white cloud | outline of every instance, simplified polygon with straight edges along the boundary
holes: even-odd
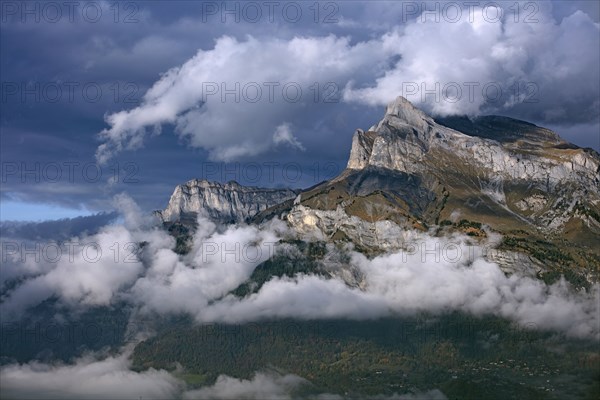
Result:
[[[134,282],[143,269],[143,263],[137,258],[138,241],[134,235],[124,227],[116,225],[104,227],[98,234],[92,236],[72,239],[62,244],[36,243],[34,255],[38,257],[37,263],[44,272],[18,286],[7,296],[1,306],[5,316],[19,314],[23,309],[36,304],[52,296],[56,296],[62,301],[69,304],[89,306],[110,305],[123,288]]]
[[[184,393],[183,399],[209,399],[220,400],[238,399],[253,400],[279,400],[292,399],[292,392],[301,386],[310,383],[299,376],[291,374],[285,375],[258,373],[252,379],[248,380],[234,378],[224,375],[219,376],[214,385],[196,390]]]
[[[144,136],[152,132],[159,132],[162,124],[174,124],[177,134],[188,139],[191,146],[207,149],[213,159],[227,161],[264,152],[272,146],[272,135],[292,114],[307,111],[307,107],[314,107],[315,83],[344,82],[357,71],[373,64],[373,60],[382,59],[382,49],[377,41],[351,45],[349,38],[338,38],[332,35],[325,37],[296,37],[290,40],[272,39],[259,40],[249,35],[244,42],[225,36],[217,39],[213,50],[201,50],[192,58],[179,67],[170,69],[145,94],[142,105],[136,108],[107,115],[106,121],[111,127],[101,132],[100,137],[106,141],[98,148],[97,157],[100,162],[106,161],[116,152],[141,146]]]
[[[241,300],[231,296],[209,306],[197,313],[196,318],[202,322],[218,321],[223,322],[248,322],[253,320],[284,317],[291,317],[303,319],[347,317],[361,319],[375,318],[390,315],[391,310],[385,300],[375,293],[351,289],[338,279],[328,280],[312,275],[302,275],[296,278],[274,278],[263,285],[259,292]]]
[[[575,337],[600,337],[597,299],[600,294],[600,286],[596,285],[589,294],[571,292],[564,281],[548,286],[536,279],[517,275],[506,276],[497,265],[478,258],[471,264],[446,262],[443,257],[440,262],[422,262],[420,254],[410,255],[404,264],[401,259],[406,255],[391,254],[368,260],[360,254],[355,254],[354,259],[366,276],[369,291],[383,296],[391,308],[400,312],[428,311],[435,312],[450,310],[458,310],[477,315],[498,315],[512,320],[524,326],[533,325],[540,329],[559,331]],[[435,239],[428,239],[427,248],[434,248]]]
[[[148,268],[144,276],[139,278],[131,289],[132,299],[144,312],[175,313],[184,312],[195,315],[203,312],[208,303],[223,296],[248,279],[257,265],[266,260],[273,254],[275,244],[279,239],[276,226],[273,231],[252,226],[231,227],[223,232],[218,232],[214,224],[200,216],[198,224],[201,228],[195,237],[192,252],[182,259],[169,248],[161,248],[147,261]]]
[[[527,12],[515,17],[514,10],[504,9],[502,22],[494,21],[495,11],[482,12],[482,8],[474,8],[472,14],[463,9],[462,18],[454,23],[451,18],[445,17],[436,22],[431,18],[424,20],[420,18],[408,23],[401,35],[394,42],[394,49],[401,59],[372,85],[354,88],[351,83],[345,93],[345,100],[374,105],[384,105],[399,94],[430,112],[441,115],[458,114],[478,115],[481,111],[503,113],[509,110],[540,120],[557,121],[568,118],[587,120],[598,114],[599,107],[598,69],[600,25],[583,12],[578,11],[558,22],[552,17],[551,6],[542,4],[535,16],[536,22],[527,22]],[[496,88],[501,88],[503,96],[496,100]],[[426,90],[430,90],[440,96],[428,95]],[[457,86],[461,89],[459,93],[452,91]]]
[[[289,123],[285,123],[278,126],[275,131],[273,135],[273,143],[277,146],[283,144],[285,144],[293,148],[303,151],[306,149],[299,140],[293,135]]]
[[[0,372],[1,383],[0,392],[2,398],[53,399],[127,399],[136,400],[141,398],[148,399],[162,399],[173,398],[181,391],[183,384],[167,372],[152,369],[139,373],[129,370],[130,362],[127,357],[131,354],[127,352],[124,354],[99,360],[90,355],[78,359],[74,364],[60,365],[52,365],[36,362],[20,365],[15,364],[1,367]]]
[[[148,229],[155,222],[152,216],[142,211],[135,201],[131,197],[124,193],[115,195],[113,199],[113,205],[123,218],[124,220],[125,227],[131,230],[135,230],[143,228]]]

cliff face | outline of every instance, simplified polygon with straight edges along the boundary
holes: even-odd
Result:
[[[384,118],[367,132],[359,131],[355,133],[348,169],[354,171],[369,169],[383,169],[415,176],[430,183],[421,188],[427,191],[435,190],[436,182],[450,192],[465,192],[460,197],[472,203],[485,204],[492,209],[498,208],[548,231],[563,229],[577,211],[595,213],[600,205],[600,158],[597,152],[571,145],[551,131],[525,122],[503,117],[483,117],[472,121],[465,118],[458,118],[436,121],[400,97],[388,106]],[[593,219],[586,222],[597,227]],[[462,206],[458,210],[473,208]],[[459,132],[451,127],[465,131]]]
[[[400,97],[388,106],[383,119],[367,132],[357,131],[353,139],[353,146],[348,164],[348,169],[360,169],[370,166],[405,172],[422,172],[427,169],[441,169],[453,160],[476,169],[482,177],[516,181],[542,182],[556,185],[561,182],[578,183],[591,186],[597,194],[599,190],[598,169],[600,165],[598,153],[568,144],[552,131],[525,122],[503,117],[483,117],[472,121],[467,119],[441,119],[439,123],[416,108],[404,98]],[[454,130],[463,128],[464,132]],[[447,156],[441,159],[435,156]]]
[[[296,197],[297,193],[290,189],[274,189],[242,186],[233,181],[226,183],[211,182],[204,180],[193,180],[176,187],[165,210],[156,212],[163,221],[175,221],[182,218],[193,218],[201,211],[213,220],[224,223],[236,223],[245,221],[256,214],[270,207]]]

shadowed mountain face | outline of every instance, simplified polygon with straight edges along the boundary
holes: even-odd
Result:
[[[556,142],[558,146],[562,146],[567,145],[571,148],[577,149],[579,147],[563,141],[557,134],[550,130],[535,125],[530,123],[501,116],[484,116],[473,118],[469,118],[465,116],[451,116],[435,119],[436,123],[466,134],[472,136],[495,140],[502,143],[511,142],[515,142],[519,140],[528,140],[534,142],[546,141],[551,142]]]

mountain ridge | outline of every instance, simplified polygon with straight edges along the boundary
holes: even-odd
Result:
[[[250,217],[270,207],[281,203],[296,196],[298,192],[291,189],[286,189],[265,188],[241,185],[235,181],[231,181],[224,183],[210,181],[203,179],[194,179],[176,187],[165,210],[154,212],[163,222],[172,222],[186,217],[194,219],[198,213],[202,213],[218,222],[225,223],[237,223],[244,222]]]
[[[225,204],[211,204],[209,209],[230,210],[229,202],[244,211],[243,218],[228,218],[234,222],[260,223],[273,218],[283,219],[300,236],[317,240],[351,242],[360,250],[369,253],[400,249],[410,237],[406,229],[442,235],[457,231],[472,236],[474,241],[485,239],[490,231],[503,236],[496,256],[507,270],[524,269],[558,272],[577,271],[575,281],[598,282],[600,254],[597,244],[600,240],[600,155],[593,150],[570,145],[554,132],[527,122],[496,116],[479,117],[467,122],[459,118],[438,122],[400,96],[388,105],[383,118],[366,132],[358,128],[354,135],[347,168],[337,177],[302,191],[285,191],[265,202],[250,194],[259,206],[245,207],[233,197],[216,197]],[[182,200],[177,198],[166,210],[182,210]],[[244,193],[243,186],[235,184],[230,191]],[[526,254],[528,257],[508,257],[513,253]],[[466,134],[446,125],[464,129]],[[215,216],[221,220],[227,211]],[[178,215],[167,211],[162,216]],[[201,202],[195,202],[195,207],[202,208]]]

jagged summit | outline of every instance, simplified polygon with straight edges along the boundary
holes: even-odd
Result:
[[[406,125],[421,129],[426,129],[427,126],[433,124],[433,119],[418,108],[405,98],[399,95],[394,101],[390,102],[386,108],[384,119],[377,125],[369,130],[375,130],[383,123],[392,121],[396,125],[404,123]]]
[[[394,125],[398,128],[404,124],[420,131],[425,131],[436,124],[443,126],[467,135],[495,140],[501,142],[515,141],[521,139],[525,139],[535,142],[553,142],[557,144],[568,144],[554,132],[531,123],[504,116],[492,115],[472,117],[464,115],[433,118],[415,106],[403,96],[399,96],[387,105],[383,119],[377,124],[371,127],[368,131],[379,131],[383,125]],[[578,148],[571,144],[570,148]]]
[[[224,183],[209,181],[202,179],[195,179],[177,186],[169,201],[167,208],[163,211],[157,211],[156,214],[164,221],[175,221],[185,217],[193,219],[199,212],[203,212],[216,221],[226,223],[244,222],[252,216],[270,207],[295,197],[297,192],[290,189],[278,189],[243,186],[235,181]]]
[[[383,119],[367,131],[357,130],[353,138],[351,154],[347,165],[348,169],[362,169],[368,166],[412,173],[424,170],[428,166],[437,169],[443,166],[469,165],[486,175],[494,174],[500,178],[528,181],[550,181],[557,183],[565,180],[574,181],[597,188],[597,177],[600,160],[597,152],[579,148],[564,141],[556,133],[529,123],[505,117],[489,116],[472,119],[461,117],[441,119],[441,124],[415,107],[403,97],[399,97],[388,105]]]

